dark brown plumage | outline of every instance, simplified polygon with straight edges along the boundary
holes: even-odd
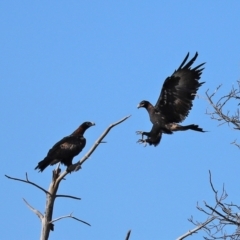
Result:
[[[39,162],[35,169],[40,169],[38,170],[42,172],[47,166],[56,164],[56,163],[60,162],[68,167],[72,165],[72,161],[74,157],[78,155],[86,145],[86,140],[83,135],[86,130],[90,127],[94,125],[95,125],[95,123],[89,122],[85,122],[79,126],[72,134],[64,138],[58,142],[49,150],[47,155],[43,160]]]
[[[149,113],[150,121],[152,122],[153,126],[150,132],[137,131],[137,134],[141,134],[142,138],[138,142],[152,145],[157,146],[160,142],[162,133],[171,134],[175,131],[179,131],[192,130],[202,132],[204,132],[203,129],[198,127],[198,125],[190,124],[192,125],[182,126],[177,123],[183,122],[188,115],[192,107],[192,103],[199,88],[204,82],[199,83],[202,72],[204,68],[200,68],[206,63],[203,63],[191,69],[191,67],[198,55],[198,53],[187,63],[186,63],[189,56],[189,52],[177,70],[175,70],[173,74],[164,81],[162,89],[159,97],[155,106],[154,106],[148,101],[144,100],[139,103],[138,108],[144,107]],[[143,135],[147,136],[147,139],[143,139]]]

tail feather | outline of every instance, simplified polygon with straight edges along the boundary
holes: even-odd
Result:
[[[35,166],[35,170],[38,169],[40,170],[38,171],[42,171],[41,172],[52,163],[51,162],[52,159],[50,159],[46,157],[41,161],[40,161],[36,167]]]
[[[182,130],[183,131],[188,130],[192,130],[202,132],[207,132],[205,131],[197,125],[193,124],[185,126],[180,126],[179,124],[179,129],[177,130]]]
[[[202,132],[207,132],[205,131],[197,125],[193,124],[188,125],[184,126],[182,126],[178,124],[174,123],[171,123],[165,126],[172,131],[181,131],[192,130]]]

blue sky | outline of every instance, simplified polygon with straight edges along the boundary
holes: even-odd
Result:
[[[239,14],[240,2],[169,1],[1,1],[0,6],[1,22],[0,54],[1,146],[1,178],[2,194],[0,208],[1,239],[37,239],[40,235],[40,221],[26,206],[22,200],[23,196],[33,206],[43,213],[45,204],[45,195],[32,186],[6,179],[3,174],[23,178],[28,173],[29,179],[46,188],[50,184],[52,167],[39,174],[34,168],[38,161],[42,160],[54,143],[72,132],[84,121],[94,121],[97,125],[86,132],[87,144],[84,150],[74,161],[79,160],[109,124],[131,114],[131,118],[112,130],[106,138],[107,143],[100,146],[84,164],[82,170],[67,176],[60,186],[59,193],[82,197],[81,201],[66,199],[58,199],[55,204],[54,218],[73,212],[74,216],[91,223],[91,228],[71,219],[65,219],[55,223],[55,231],[51,232],[50,239],[83,239],[100,240],[124,239],[128,230],[132,229],[131,240],[160,239],[175,239],[193,227],[187,220],[192,214],[199,222],[206,217],[195,208],[197,202],[207,201],[210,205],[214,203],[214,197],[209,184],[208,170],[212,171],[213,183],[219,190],[224,182],[229,196],[228,200],[240,204],[237,180],[239,176],[239,150],[229,143],[238,138],[237,132],[225,125],[220,127],[204,113],[209,106],[205,94],[206,90],[214,91],[219,84],[223,85],[217,96],[228,92],[239,78],[240,62],[240,27]],[[199,54],[196,64],[207,62],[201,80],[207,82],[198,90],[199,97],[194,102],[193,110],[183,124],[195,123],[209,132],[204,134],[192,131],[174,133],[170,136],[164,135],[158,147],[144,147],[136,143],[138,137],[134,131],[151,129],[151,125],[146,110],[135,108],[142,99],[156,103],[163,81],[179,66],[188,51],[193,56],[197,50]],[[225,110],[235,111],[237,103],[231,103]],[[191,239],[202,239],[202,234],[191,236]]]

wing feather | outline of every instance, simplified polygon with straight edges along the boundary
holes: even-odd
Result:
[[[198,54],[197,52],[192,59],[187,63],[186,63],[189,56],[189,52],[179,67],[170,77],[166,78],[162,88],[161,93],[157,102],[154,108],[161,113],[161,116],[166,120],[164,121],[169,123],[174,122],[178,123],[183,121],[188,115],[192,107],[192,103],[199,88],[203,83],[198,83],[201,76],[203,68],[201,68],[205,63],[199,65],[192,69],[191,70],[191,66],[197,58]]]
[[[49,157],[58,159],[62,159],[72,157],[79,154],[85,146],[86,142],[86,139],[82,136],[67,136],[69,137],[65,137],[54,145],[49,151],[47,155]]]

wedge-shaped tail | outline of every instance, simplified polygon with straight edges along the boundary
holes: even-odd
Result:
[[[181,131],[192,130],[200,132],[207,132],[205,131],[197,125],[193,124],[188,125],[184,126],[182,126],[178,124],[174,123],[171,123],[167,125],[167,128],[171,131]]]

